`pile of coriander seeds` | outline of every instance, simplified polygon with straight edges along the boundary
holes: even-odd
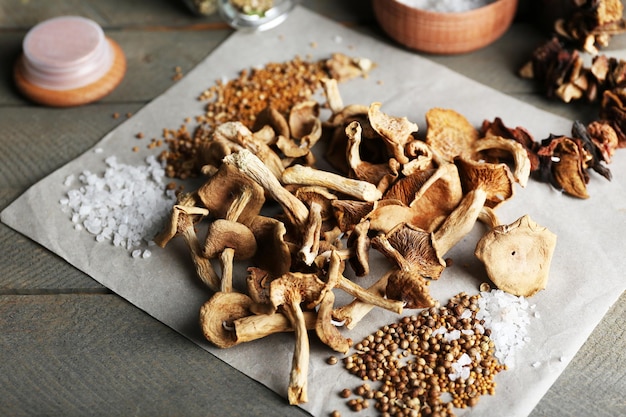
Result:
[[[370,407],[370,401],[381,416],[426,416],[439,417],[454,416],[454,409],[474,406],[478,403],[480,396],[495,393],[494,376],[506,368],[495,356],[496,347],[490,337],[490,331],[483,326],[484,322],[476,317],[480,295],[469,296],[465,293],[461,293],[450,299],[446,305],[423,310],[417,315],[403,317],[397,322],[383,327],[354,346],[355,353],[343,359],[343,366],[351,373],[368,382],[360,386],[352,392],[346,388],[340,395],[347,399],[348,406],[355,412]],[[352,393],[357,398],[350,398]]]

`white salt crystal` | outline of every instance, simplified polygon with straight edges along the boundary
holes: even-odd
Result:
[[[79,182],[79,187],[68,191],[66,197],[60,199],[61,209],[68,212],[76,230],[85,230],[95,235],[97,242],[109,241],[115,246],[123,247],[130,250],[149,243],[159,230],[176,200],[175,191],[166,189],[163,165],[153,155],[147,158],[144,165],[134,166],[120,163],[115,156],[110,156],[105,159],[107,167],[101,176],[86,169],[75,177]],[[135,257],[148,258],[152,255],[150,251],[139,251]]]
[[[139,249],[136,249],[131,252],[131,257],[136,258],[140,257],[142,253],[143,252]]]
[[[470,365],[472,361],[468,354],[464,353],[459,357],[459,359],[451,364],[451,367],[454,372],[448,374],[449,379],[452,381],[459,379],[466,380],[470,375]]]
[[[485,6],[495,1],[496,0],[399,0],[399,2],[413,8],[438,12],[461,12],[470,10]]]
[[[479,310],[476,315],[477,320],[484,320],[484,326],[492,331],[490,337],[493,341],[495,346],[495,355],[501,363],[506,365],[510,368],[514,367],[515,353],[530,340],[527,328],[530,322],[529,305],[525,297],[518,297],[500,290],[493,290],[489,292],[481,292],[478,301]]]
[[[539,361],[535,362],[532,365],[532,367],[537,368],[540,366],[541,366],[541,362],[537,362]]]
[[[64,186],[68,186],[72,185],[72,184],[75,180],[75,175],[73,174],[69,174],[65,179],[63,184]]]

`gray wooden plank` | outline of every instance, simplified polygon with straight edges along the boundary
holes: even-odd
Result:
[[[626,338],[626,324],[624,320],[626,316],[626,293],[623,294],[610,309],[568,366],[560,376],[529,417],[577,416],[586,415],[592,415],[596,417],[609,417],[626,416],[626,400],[624,396],[626,389],[626,355],[624,355],[624,342]]]
[[[135,102],[145,104],[176,83],[174,77],[176,67],[180,67],[183,74],[189,71],[204,58],[232,32],[229,28],[220,30],[200,31],[191,30],[175,31],[122,31],[118,30],[106,31],[107,35],[118,43],[124,52],[127,60],[127,71],[120,85],[108,96],[102,99],[100,103]],[[21,44],[24,34],[20,33],[0,33],[0,62],[8,64],[0,66],[0,79],[7,81],[0,83],[0,107],[32,105],[31,103],[19,94],[12,81],[13,64],[21,52]],[[207,78],[207,87],[222,75],[213,75],[209,74]],[[199,92],[205,86],[199,86]]]
[[[58,2],[44,1],[4,0],[0,5],[0,29],[23,30],[28,29],[39,22],[54,17],[64,15],[80,15],[93,20],[105,28],[118,27],[135,27],[167,25],[172,26],[180,26],[188,24],[192,20],[198,22],[220,22],[219,16],[203,17],[195,16],[182,0],[151,0],[150,2],[117,0],[99,1],[69,0]]]
[[[0,296],[0,391],[0,415],[11,416],[152,416],[305,416],[309,414],[298,408],[290,407],[283,398],[242,374],[115,295],[6,296]]]
[[[92,19],[105,28],[113,28],[122,27],[134,29],[165,26],[170,27],[180,27],[192,24],[208,27],[226,27],[218,14],[207,16],[199,16],[195,14],[186,5],[185,0],[153,0],[149,2],[139,1],[115,0],[102,1],[92,0],[67,0],[62,2],[11,0],[4,0],[0,5],[0,29],[25,30],[43,20],[62,15],[79,15]],[[301,4],[319,13],[350,24],[368,22],[372,21],[373,14],[370,2],[365,2],[361,0],[300,0]]]
[[[26,415],[102,416],[119,415],[156,416],[166,415],[275,416],[303,416],[308,414],[297,408],[288,406],[283,398],[248,378],[115,295],[4,296],[0,296],[0,359],[3,371],[0,375],[0,414],[17,416]],[[613,344],[623,340],[626,330],[622,319],[626,311],[626,295],[607,314],[613,319],[604,322],[594,331],[589,340],[531,415],[537,417],[577,416],[581,410],[593,410],[593,416],[604,417],[624,415],[626,408],[623,398],[626,382],[623,376],[626,360],[619,349],[610,349]]]

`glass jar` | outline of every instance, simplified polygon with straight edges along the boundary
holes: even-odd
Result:
[[[223,19],[232,27],[236,29],[260,31],[270,29],[280,24],[286,19],[288,14],[295,6],[297,0],[218,0],[218,10]]]

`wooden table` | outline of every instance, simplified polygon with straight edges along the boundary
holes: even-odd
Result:
[[[288,406],[283,398],[236,371],[43,248],[2,224],[0,235],[0,415],[13,416],[39,415],[62,416],[110,415],[167,416],[307,416],[300,408]],[[153,0],[145,2],[79,0],[51,1],[2,0],[0,8],[0,210],[5,207],[29,187],[94,145],[100,138],[123,121],[125,116],[115,119],[112,114],[134,113],[174,83],[175,67],[188,72],[232,32],[217,16],[195,17],[179,0]],[[21,49],[21,42],[28,29],[43,19],[65,14],[81,15],[96,20],[110,37],[120,43],[128,58],[128,73],[119,88],[99,103],[68,109],[54,109],[33,105],[18,94],[12,83],[12,66]],[[626,295],[622,294],[569,366],[533,412],[532,416],[626,416],[625,344]],[[515,72],[545,35],[521,18],[501,40],[480,51],[468,55],[430,58],[444,65],[517,98],[566,117],[587,120],[596,116],[595,106],[567,105],[547,100],[532,84],[516,77]],[[304,1],[304,6],[362,31],[378,31],[368,1]],[[612,47],[626,47],[625,40],[616,39]],[[523,2],[519,14],[526,10]]]

